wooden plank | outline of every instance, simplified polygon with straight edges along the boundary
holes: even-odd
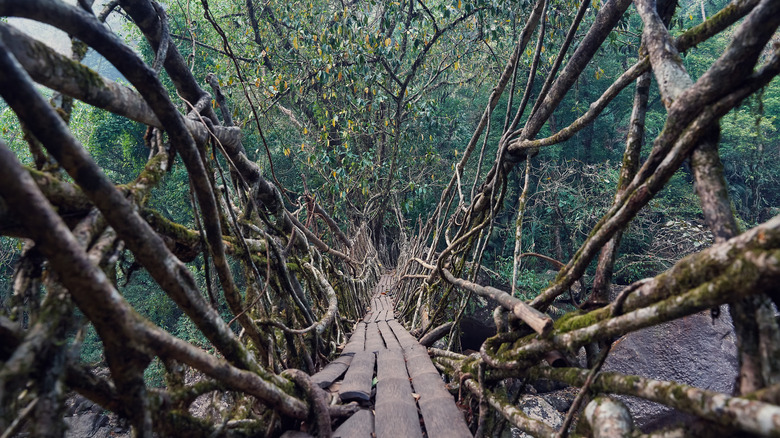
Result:
[[[340,387],[339,395],[342,401],[369,401],[371,393],[374,371],[375,355],[371,352],[359,352],[356,353]]]
[[[377,378],[378,382],[385,378],[391,379],[400,378],[406,379],[406,384],[405,386],[409,388],[411,394],[411,388],[408,384],[409,377],[407,372],[406,365],[402,352],[389,350],[384,350],[379,352],[377,362]]]
[[[356,327],[355,330],[348,341],[342,354],[353,352],[364,351],[365,347],[366,329],[366,324],[362,322],[359,322]]]
[[[401,437],[416,438],[421,438],[422,434],[419,417],[417,413],[417,407],[413,404],[403,403],[397,400],[393,400],[380,403],[376,405],[375,424],[375,432],[377,438],[397,438]]]
[[[384,340],[387,349],[394,350],[400,350],[402,349],[400,345],[393,332],[386,321],[382,321],[377,324],[380,332]]]
[[[407,362],[407,367],[409,370],[410,377],[414,378],[416,374],[421,374],[427,372],[432,372],[438,375],[438,371],[433,364],[429,356],[426,348],[418,344],[416,344],[404,349],[404,355]]]
[[[383,295],[381,295],[381,290],[380,293],[377,297],[377,301],[381,307],[382,310],[387,310],[388,308],[386,300],[385,300]]]
[[[360,410],[354,414],[335,430],[333,436],[335,438],[366,438],[371,437],[374,432],[374,414],[369,410]]]
[[[367,325],[366,336],[365,351],[376,352],[386,349],[384,343],[378,330],[378,327],[376,323],[371,323]]]
[[[344,374],[349,367],[355,352],[349,352],[340,356],[311,377],[314,383],[323,388],[327,388],[335,381]]]
[[[403,327],[400,323],[395,320],[387,321],[397,338],[400,344],[404,349],[409,348],[415,345],[419,345],[415,338],[410,335]]]
[[[472,435],[464,419],[463,414],[457,407],[452,396],[448,394],[445,396],[439,396],[428,394],[422,394],[419,403],[428,438],[471,438]]]
[[[462,413],[457,407],[451,394],[447,391],[439,374],[427,353],[427,349],[418,344],[404,350],[407,366],[414,392],[420,396],[417,402],[420,408],[428,437],[433,438],[448,438],[471,437],[471,435]]]
[[[341,355],[317,373],[312,376],[313,381],[322,388],[326,388],[343,375],[350,365],[354,354],[359,351],[364,351],[365,347],[366,324],[361,322],[357,324],[353,333],[349,339]]]
[[[375,426],[377,438],[422,437],[422,431],[420,425],[416,404],[411,391],[411,387],[402,353],[396,350],[383,350],[378,353],[377,362],[377,391],[375,407]]]
[[[426,372],[428,373],[419,374],[411,380],[414,392],[422,394],[428,394],[453,398],[449,392],[445,387],[444,383],[439,373],[435,372]]]

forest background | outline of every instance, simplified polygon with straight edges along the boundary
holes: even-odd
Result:
[[[368,22],[369,14],[341,14],[328,2],[288,2],[266,6],[273,19],[259,23],[256,32],[242,2],[214,2],[213,14],[222,19],[244,79],[243,88],[232,61],[224,55],[219,35],[205,22],[199,2],[171,2],[167,6],[174,40],[200,82],[211,72],[217,75],[248,145],[249,156],[293,193],[310,193],[342,223],[348,223],[370,209],[368,201],[388,184],[403,214],[405,231],[413,235],[416,222],[430,215],[480,117],[522,25],[519,5],[498,4],[470,14],[471,3],[441,2],[435,12],[443,17],[466,16],[424,54],[420,52],[435,32],[418,21],[399,23],[399,3],[390,2],[381,22]],[[610,204],[618,178],[633,98],[629,89],[621,93],[599,119],[569,140],[545,149],[533,162],[523,247],[563,262],[569,259]],[[734,209],[745,230],[780,213],[780,83],[774,82],[722,119],[720,148]],[[690,168],[685,165],[625,233],[615,269],[615,283],[625,284],[661,273],[682,257],[711,243],[694,190]],[[107,174],[118,184],[129,182],[143,168],[149,151],[142,142],[145,126],[76,101],[71,119],[73,130]],[[540,135],[545,137],[578,118],[637,57],[642,21],[629,15],[614,32]],[[190,341],[197,335],[174,305],[142,270],[125,283],[124,294],[150,320]],[[523,177],[514,173],[502,208],[484,263],[498,284],[508,284],[512,273],[515,215]],[[170,220],[195,229],[186,174],[174,171],[166,176],[149,205]],[[700,75],[730,41],[726,31],[684,54],[684,65],[694,78]],[[525,299],[531,299],[553,279],[552,266],[543,260],[527,259],[517,281]],[[679,35],[728,3],[724,1],[682,1],[671,31]],[[18,240],[2,236],[0,240],[0,297],[8,298],[14,266],[22,247]],[[15,114],[7,106],[0,110],[0,125],[5,139],[24,162],[32,160]],[[565,36],[564,23],[577,11],[573,4],[561,3],[547,11],[551,40]],[[646,135],[652,138],[661,131],[666,112],[655,88],[651,88]],[[404,104],[399,117],[396,69],[422,58],[420,69],[404,91]],[[153,56],[136,28],[114,18],[113,25],[150,63]],[[121,76],[92,51],[84,61],[113,80]],[[86,360],[99,360],[100,343],[92,331],[83,349]],[[249,92],[266,138],[266,154],[244,92]],[[496,128],[485,143],[487,157],[495,156],[500,134]],[[544,53],[538,77],[551,67],[555,53]],[[476,167],[466,167],[462,181],[478,181]],[[519,75],[514,93],[524,91],[528,77]],[[500,127],[506,115],[496,110],[490,123]],[[382,226],[398,227],[390,211]],[[531,65],[531,48],[522,59],[524,69]],[[204,281],[200,260],[193,262],[200,281]],[[367,8],[381,8],[380,2],[367,2]],[[154,381],[163,383],[158,364]],[[506,107],[505,96],[497,107]]]

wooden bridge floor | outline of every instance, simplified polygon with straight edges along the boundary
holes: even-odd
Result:
[[[341,356],[312,377],[318,385],[333,392],[337,390],[342,402],[359,401],[365,408],[350,417],[334,433],[334,437],[414,438],[426,436],[430,438],[455,438],[472,436],[461,413],[429,357],[426,348],[420,345],[395,318],[393,298],[390,293],[392,276],[384,274],[374,289],[370,308],[349,339]]]

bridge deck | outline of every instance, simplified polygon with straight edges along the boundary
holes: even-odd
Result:
[[[370,309],[353,333],[340,357],[312,377],[320,387],[337,390],[342,401],[359,401],[365,408],[352,416],[334,431],[334,437],[405,437],[454,438],[471,436],[462,414],[456,406],[428,355],[427,350],[412,337],[395,318],[393,300],[390,294],[392,276],[384,275],[375,287]]]

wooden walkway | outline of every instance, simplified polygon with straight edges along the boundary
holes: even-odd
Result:
[[[426,436],[430,438],[444,437],[449,438],[472,437],[461,413],[429,357],[426,348],[420,345],[395,318],[393,300],[390,293],[392,277],[384,274],[375,287],[369,311],[357,326],[340,357],[312,377],[320,387],[337,390],[342,402],[359,401],[365,408],[352,416],[336,429],[334,437],[414,438]]]

